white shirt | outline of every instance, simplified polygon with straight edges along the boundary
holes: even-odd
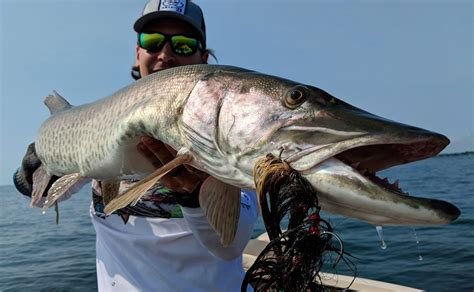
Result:
[[[240,291],[242,281],[245,274],[242,265],[242,253],[252,234],[254,224],[258,215],[256,193],[248,191],[241,191],[241,210],[238,229],[235,240],[230,247],[223,248],[217,235],[207,221],[201,208],[182,208],[184,218],[155,218],[130,216],[126,225],[120,216],[113,214],[105,218],[96,215],[91,207],[91,218],[96,231],[96,257],[98,285],[99,291]]]

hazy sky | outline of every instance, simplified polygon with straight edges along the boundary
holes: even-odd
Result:
[[[204,10],[208,32],[208,47],[214,49],[220,64],[230,64],[288,78],[319,87],[354,105],[381,116],[445,134],[453,141],[453,147],[470,137],[470,150],[474,149],[473,92],[473,5],[471,1],[446,0],[442,1],[414,0],[380,1],[289,0],[285,1],[195,0]],[[146,0],[0,0],[0,99],[0,185],[11,184],[11,176],[19,164],[28,144],[35,140],[36,131],[50,113],[43,104],[43,98],[55,89],[73,104],[90,102],[110,94],[131,82],[130,67],[134,61],[136,36],[131,26],[141,12]]]

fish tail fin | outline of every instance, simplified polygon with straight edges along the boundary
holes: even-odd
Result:
[[[37,206],[41,200],[44,193],[50,183],[52,177],[51,175],[47,173],[46,169],[42,164],[33,174],[33,187],[30,206],[33,207]]]

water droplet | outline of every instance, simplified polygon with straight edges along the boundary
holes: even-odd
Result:
[[[380,244],[381,249],[385,250],[387,247],[387,246],[383,238],[383,235],[382,226],[376,226],[376,230],[380,240],[380,242],[381,246]]]
[[[46,211],[42,211],[42,214],[46,214]]]
[[[420,242],[417,235],[415,228],[412,228],[415,238],[417,246],[418,254],[418,260],[421,261],[423,260],[423,258],[421,254],[420,247]]]

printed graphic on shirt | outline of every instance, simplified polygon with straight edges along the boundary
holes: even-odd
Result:
[[[128,206],[113,213],[121,216],[126,224],[130,215],[148,217],[171,218],[181,218],[183,217],[180,206],[177,203],[177,196],[183,196],[181,194],[174,192],[166,188],[159,183],[157,183],[139,200],[135,206]],[[105,219],[104,206],[100,183],[99,181],[93,184],[92,192],[93,198],[93,204],[96,216]],[[122,181],[120,187],[120,194],[132,186],[136,182],[130,181]]]
[[[248,211],[251,207],[251,201],[248,195],[249,194],[243,193],[242,192],[241,199],[241,207],[247,209]]]

